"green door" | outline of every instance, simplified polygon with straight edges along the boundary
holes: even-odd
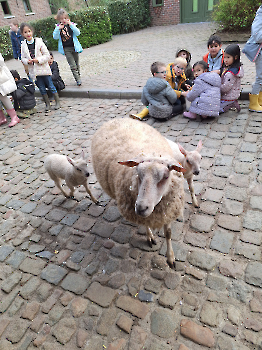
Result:
[[[210,21],[211,19],[211,14],[213,10],[214,5],[219,1],[217,0],[180,0],[181,18],[181,23],[198,22]]]

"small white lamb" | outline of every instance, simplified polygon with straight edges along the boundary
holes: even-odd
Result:
[[[87,178],[89,174],[85,158],[84,151],[82,151],[80,159],[74,160],[67,156],[58,154],[54,154],[48,155],[44,162],[44,166],[50,177],[54,181],[56,185],[67,198],[73,197],[74,193],[74,187],[76,186],[83,185],[94,203],[98,203],[98,201],[92,194],[88,186],[87,182]],[[62,188],[60,179],[64,179],[66,183],[70,190],[70,192],[68,195]]]
[[[167,244],[167,261],[170,267],[173,267],[175,257],[171,242],[171,223],[179,217],[183,216],[184,202],[184,196],[183,177],[177,172],[183,172],[184,170],[173,157],[173,153],[167,141],[157,130],[146,124],[129,118],[114,119],[104,124],[93,136],[91,148],[93,166],[97,178],[101,186],[108,195],[116,200],[120,213],[129,221],[137,224],[146,226],[147,239],[149,246],[156,243],[151,229],[159,229],[164,226],[164,232]]]
[[[173,152],[173,155],[176,160],[181,164],[186,171],[183,175],[186,180],[187,180],[192,199],[192,204],[193,202],[194,207],[199,207],[195,195],[193,183],[193,175],[198,175],[200,171],[200,163],[202,156],[201,158],[200,152],[202,148],[202,143],[201,139],[198,143],[197,148],[193,151],[186,151],[181,145],[174,142],[168,139],[167,140]]]

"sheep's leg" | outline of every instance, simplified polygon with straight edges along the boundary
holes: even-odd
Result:
[[[69,198],[70,197],[74,197],[74,191],[75,189],[73,188],[75,187],[70,184],[66,183],[70,190]]]
[[[193,183],[193,176],[191,176],[191,177],[187,179],[188,184],[192,199],[192,204],[193,202],[194,207],[199,207],[198,202],[195,195]]]
[[[85,184],[83,184],[85,188],[87,193],[88,193],[91,198],[92,201],[97,204],[98,202],[98,201],[92,194],[86,182]]]
[[[69,196],[63,189],[61,185],[61,182],[59,178],[58,178],[54,180],[55,183],[58,188],[59,190],[60,188],[60,190],[65,197],[69,198]]]
[[[154,236],[151,229],[148,227],[146,227],[146,232],[148,245],[152,248],[152,244],[156,245],[156,240],[155,242]]]
[[[172,246],[171,237],[171,224],[166,225],[165,223],[164,228],[164,232],[166,240],[167,246],[167,252],[166,254],[167,258],[167,262],[170,268],[174,268],[175,267],[174,264],[175,258]]]

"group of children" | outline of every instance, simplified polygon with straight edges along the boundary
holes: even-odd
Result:
[[[36,104],[34,94],[36,84],[44,100],[47,112],[51,109],[49,96],[53,94],[55,101],[55,109],[60,109],[60,104],[58,92],[65,88],[64,82],[60,76],[57,62],[55,62],[52,54],[48,50],[42,39],[33,36],[34,31],[31,25],[27,23],[22,23],[19,28],[18,22],[14,19],[10,25],[10,36],[12,44],[14,58],[21,60],[28,78],[21,79],[17,71],[11,71],[11,74],[0,73],[0,80],[3,84],[8,82],[9,89],[2,89],[0,84],[0,99],[11,118],[10,127],[16,125],[19,121],[18,116],[22,117],[26,117],[30,114],[34,113]],[[58,40],[58,51],[66,56],[68,62],[74,77],[78,86],[81,86],[80,68],[78,54],[83,50],[77,38],[80,32],[74,23],[71,22],[67,13],[64,9],[59,9],[56,17],[59,22],[56,26],[53,33],[53,37]],[[2,109],[0,115],[0,125],[5,124],[7,121]],[[14,109],[10,100],[6,94],[11,94],[14,101]],[[7,69],[1,56],[1,65]],[[12,110],[11,114],[7,111]],[[12,80],[14,79],[16,84]]]
[[[241,87],[241,79],[244,75],[243,67],[240,58],[240,47],[236,44],[232,44],[222,51],[222,42],[218,36],[212,35],[209,39],[207,45],[208,49],[208,53],[203,56],[203,60],[197,62],[192,66],[190,65],[191,55],[189,51],[185,49],[178,49],[174,62],[167,65],[161,62],[154,62],[151,66],[151,72],[153,77],[149,78],[143,89],[141,101],[146,107],[139,113],[130,115],[131,118],[142,120],[148,114],[153,117],[159,119],[166,120],[184,111],[183,116],[190,119],[196,119],[198,115],[205,119],[208,117],[216,117],[232,108],[240,112],[240,107],[237,101],[240,95]],[[186,107],[186,100],[191,102],[189,111],[185,111]]]

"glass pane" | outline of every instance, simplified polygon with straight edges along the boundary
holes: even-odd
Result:
[[[214,0],[208,0],[208,11],[213,11]]]
[[[198,0],[193,0],[193,7],[192,12],[194,13],[198,12]]]
[[[162,5],[162,0],[157,0],[155,1],[156,5]]]

